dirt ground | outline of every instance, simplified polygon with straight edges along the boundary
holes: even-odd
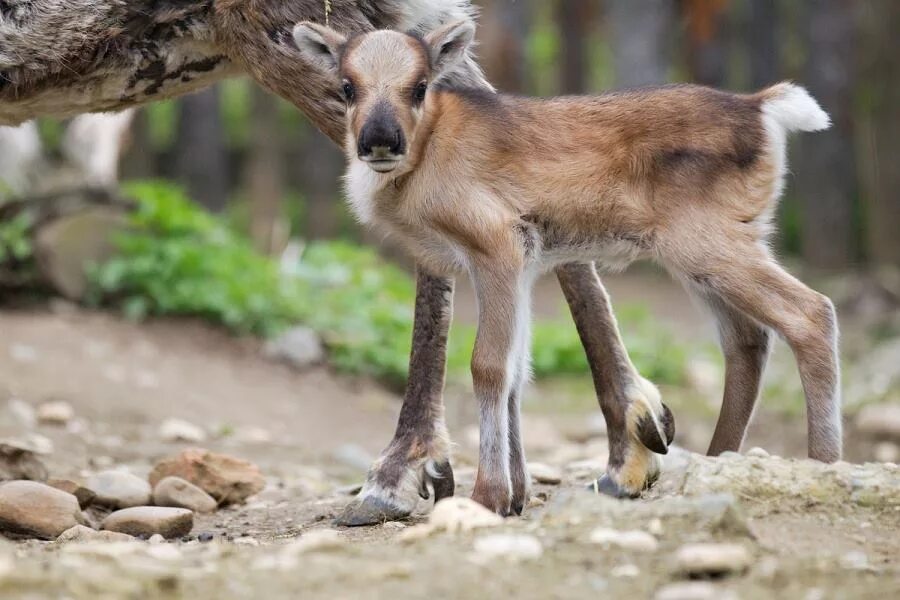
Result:
[[[432,502],[421,501],[418,515],[408,523],[340,531],[342,545],[337,550],[293,556],[285,549],[312,530],[324,529],[350,498],[346,488],[361,482],[367,466],[391,437],[399,406],[399,397],[370,381],[337,376],[324,367],[300,373],[264,358],[258,341],[234,338],[205,324],[188,321],[126,322],[117,317],[57,303],[49,307],[0,311],[0,413],[11,398],[33,406],[49,400],[64,400],[74,406],[76,418],[66,427],[39,426],[32,432],[52,442],[52,451],[43,458],[54,477],[82,478],[102,468],[123,467],[144,476],[157,460],[192,444],[162,441],[158,427],[173,416],[202,427],[210,437],[199,445],[254,461],[267,476],[268,488],[247,504],[197,518],[190,538],[169,544],[171,555],[157,550],[67,548],[36,540],[0,546],[0,597],[308,597],[348,598],[363,597],[580,597],[603,592],[615,597],[651,597],[666,586],[684,580],[672,563],[678,546],[691,541],[735,541],[750,548],[754,564],[745,572],[703,583],[707,597],[859,598],[900,596],[900,507],[891,500],[870,504],[735,490],[733,500],[747,529],[724,528],[703,519],[705,495],[687,501],[678,490],[659,490],[641,501],[622,502],[591,496],[583,488],[605,465],[606,444],[589,381],[533,385],[526,402],[525,437],[529,458],[562,471],[562,485],[535,485],[538,500],[523,518],[508,519],[497,531],[536,538],[542,547],[540,559],[508,557],[487,561],[473,550],[481,533],[441,534],[401,544],[405,529],[425,520]],[[713,337],[711,327],[671,285],[654,280],[648,288],[626,278],[611,283],[613,298],[642,299],[666,323],[686,335]],[[448,421],[457,446],[454,460],[460,496],[472,490],[478,435],[465,383],[448,389]],[[805,422],[763,409],[757,416],[746,447],[763,446],[774,455],[801,457],[805,448]],[[600,525],[622,529],[655,529],[660,548],[652,552],[605,548],[584,541],[592,529]],[[680,446],[702,453],[712,431],[715,410],[677,412]],[[550,285],[539,288],[537,315],[555,314],[562,302]],[[871,460],[871,444],[856,440],[850,428],[848,459]],[[884,490],[900,487],[896,468],[876,471]],[[466,321],[473,314],[462,289],[456,315]],[[8,416],[0,420],[2,435],[22,433]],[[213,543],[198,543],[199,533],[214,533]],[[781,351],[775,361],[790,359]]]

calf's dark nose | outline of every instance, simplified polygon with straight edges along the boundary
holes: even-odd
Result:
[[[360,132],[358,140],[358,156],[369,156],[375,153],[384,153],[396,156],[404,154],[406,142],[404,134],[389,108],[379,105],[374,108],[372,113]]]

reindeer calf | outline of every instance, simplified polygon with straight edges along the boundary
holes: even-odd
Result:
[[[467,271],[473,281],[479,308],[478,332],[471,364],[474,388],[480,407],[480,458],[473,499],[501,514],[520,513],[527,502],[529,483],[519,426],[519,392],[529,373],[529,291],[539,273],[562,263],[593,260],[617,269],[643,257],[657,260],[709,306],[717,318],[726,362],[725,400],[710,452],[739,447],[756,400],[773,329],[785,338],[795,353],[806,396],[810,457],[833,462],[842,456],[835,313],[830,301],[793,278],[777,264],[766,246],[772,215],[783,184],[787,132],[828,128],[829,118],[803,88],[784,82],[753,95],[737,95],[695,86],[675,86],[586,97],[539,100],[441,86],[439,78],[461,60],[475,33],[472,22],[462,21],[444,26],[422,39],[393,31],[377,31],[345,39],[340,33],[312,23],[300,23],[293,34],[304,57],[337,74],[347,105],[348,196],[359,219],[397,237],[422,264],[435,273]],[[671,418],[655,388],[628,363],[630,403],[622,430],[661,453],[672,440]],[[639,492],[656,467],[653,453],[634,451],[621,467],[634,474],[629,485]]]

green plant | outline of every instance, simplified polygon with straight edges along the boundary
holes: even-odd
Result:
[[[30,216],[24,212],[7,221],[0,223],[0,263],[14,260],[19,262],[28,260],[32,255],[33,249],[29,233],[32,223]]]

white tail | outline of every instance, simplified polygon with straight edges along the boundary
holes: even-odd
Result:
[[[803,87],[787,82],[783,82],[763,91],[764,100],[762,106],[763,112],[768,115],[787,132],[800,131],[812,132],[828,129],[832,123],[829,116]]]

